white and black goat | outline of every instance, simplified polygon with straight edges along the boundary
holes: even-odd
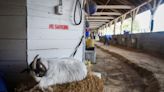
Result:
[[[51,60],[47,60],[42,58],[39,58],[38,55],[37,55],[32,62],[29,67],[30,72],[35,79],[38,83],[39,87],[42,89],[46,89],[50,86],[57,84],[61,84],[66,83],[77,81],[83,80],[87,75],[87,69],[85,64],[84,63],[72,58],[64,58]]]

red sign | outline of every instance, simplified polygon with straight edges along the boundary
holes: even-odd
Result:
[[[68,30],[69,29],[68,25],[63,25],[53,24],[49,24],[49,29],[64,30]]]

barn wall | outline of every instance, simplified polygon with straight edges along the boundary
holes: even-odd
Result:
[[[51,59],[55,58],[66,57],[70,56],[73,53],[74,49],[78,44],[83,34],[83,31],[84,21],[82,21],[82,24],[78,26],[73,25],[72,22],[73,14],[73,10],[75,2],[75,0],[63,0],[63,15],[56,15],[54,12],[54,7],[59,4],[58,0],[4,0],[0,0],[0,74],[3,73],[5,78],[6,78],[8,85],[12,88],[16,86],[16,83],[20,82],[24,79],[26,75],[20,73],[23,69],[27,67],[27,61],[30,63],[33,59],[35,55],[39,54],[42,57]],[[69,29],[67,30],[61,30],[49,29],[49,24],[59,24],[68,25]],[[75,57],[76,58],[81,61],[82,61],[84,44],[82,44],[79,48]],[[78,17],[78,15],[76,19],[80,19]]]
[[[84,25],[82,21],[82,24],[78,26],[72,24],[73,16],[74,5],[76,0],[63,0],[63,15],[57,15],[53,12],[55,12],[54,7],[59,4],[59,0],[27,0],[27,12],[28,10],[27,19],[28,23],[27,25],[27,29],[28,49],[28,62],[30,63],[37,54],[38,54],[42,57],[50,59],[65,57],[69,57],[72,53],[74,50],[74,49],[78,44],[83,33],[84,28],[83,27]],[[69,29],[67,30],[53,29],[49,29],[49,25],[52,24],[56,25],[54,24],[60,25],[60,24],[64,25],[68,25]],[[77,55],[74,57],[76,58],[81,61],[82,61],[83,47],[83,43],[78,50]],[[77,17],[76,19],[78,19],[78,14]]]
[[[113,36],[112,43],[116,45],[120,45],[122,46],[134,48],[139,49],[144,51],[153,53],[157,53],[163,56],[164,56],[164,42],[163,44],[164,38],[164,32],[156,32],[152,33],[145,33],[135,34],[124,36],[126,35],[117,35]]]
[[[26,38],[27,40],[26,33],[26,0],[0,0],[0,72],[4,74],[4,76],[9,84],[10,86],[14,81],[14,84],[17,80],[21,80],[20,76],[22,76],[23,75],[19,73],[26,67],[27,63],[26,62]]]

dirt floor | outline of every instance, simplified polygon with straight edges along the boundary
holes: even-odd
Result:
[[[142,78],[143,79],[146,86],[145,91],[143,92],[164,92],[164,59],[153,56],[153,55],[140,52],[137,52],[129,50],[116,47],[111,45],[112,46],[105,46],[101,43],[100,42],[96,42],[96,47],[100,48],[102,50],[107,53],[111,54],[121,61],[122,61],[129,66],[139,74]]]
[[[130,66],[121,60],[112,55],[97,48],[96,51],[97,56],[96,59],[97,59],[97,63],[93,65],[93,70],[102,74],[102,77],[104,81],[104,92],[150,92],[145,90],[147,86],[145,83],[145,78],[141,77],[139,73]],[[155,91],[153,92],[158,92],[156,91]]]

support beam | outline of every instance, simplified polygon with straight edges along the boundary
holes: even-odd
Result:
[[[94,14],[92,15],[116,15],[120,16],[121,14],[122,13],[114,12],[97,12]]]
[[[135,18],[139,11],[140,7],[137,8],[137,9],[131,12],[132,21],[131,22],[131,35],[133,33],[134,27],[134,22]]]
[[[91,16],[89,17],[85,17],[88,19],[114,19],[114,17],[110,17],[109,15],[109,17],[97,16]]]
[[[120,31],[120,35],[122,33],[123,29],[123,23],[126,18],[126,15],[122,15],[124,16],[121,16],[121,22]]]
[[[100,23],[102,22],[98,23],[97,22],[95,23],[91,22],[93,23],[89,23],[89,25],[96,25],[100,26],[104,24],[106,23]]]
[[[99,25],[104,24],[106,23],[88,23],[91,25]]]
[[[136,7],[130,10],[122,15],[116,18],[121,18],[121,17],[126,15],[141,7],[142,7],[150,3],[152,0],[149,0]],[[111,22],[114,21],[113,19]],[[100,6],[99,7],[100,9]],[[109,8],[109,7],[108,6],[108,8]]]
[[[118,19],[115,19],[114,22],[114,30],[113,31],[115,32],[113,32],[115,36],[116,30],[116,26]]]
[[[100,26],[91,26],[88,28],[98,28]]]
[[[90,29],[97,29],[99,27],[90,27]]]
[[[90,25],[97,25],[102,26],[100,25],[105,25],[107,23],[90,23]],[[93,22],[94,22],[94,21],[93,20]]]
[[[149,2],[149,6],[151,13],[151,19],[150,28],[150,32],[153,32],[154,28],[154,16],[158,7],[162,2],[164,0],[159,0],[158,2],[155,0],[154,1],[152,6]]]
[[[103,24],[91,24],[88,26],[97,26],[98,27],[102,25]]]
[[[98,5],[97,8],[100,9],[132,9],[134,7],[127,5]]]
[[[100,26],[91,26],[88,28],[98,28]]]
[[[118,10],[114,9],[110,9],[111,11],[120,13],[123,14]]]
[[[89,22],[89,24],[105,24],[107,22]]]
[[[96,27],[99,27],[101,25],[90,25],[90,27],[94,27],[92,26]]]
[[[108,22],[110,20],[88,20],[86,21],[93,22]]]

